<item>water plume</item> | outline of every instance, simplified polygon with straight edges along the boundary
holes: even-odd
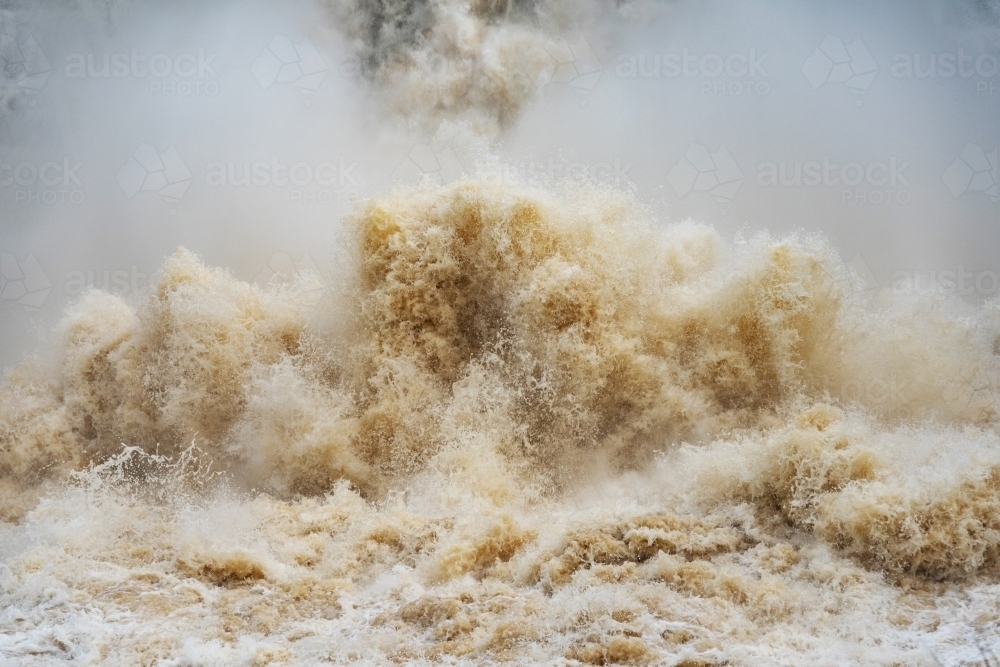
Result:
[[[541,89],[567,61],[566,48],[579,31],[615,13],[643,14],[644,6],[532,1],[327,0],[321,8],[347,39],[379,111],[403,124],[406,140],[458,140],[467,174],[449,183],[383,188],[342,217],[325,212],[309,219],[342,240],[324,277],[295,270],[263,285],[245,281],[201,249],[168,253],[147,292],[117,295],[91,288],[65,310],[51,340],[0,382],[0,655],[20,664],[420,664],[749,665],[790,663],[892,665],[979,660],[994,637],[1000,563],[1000,325],[995,298],[973,306],[946,295],[868,290],[827,237],[803,232],[731,232],[660,212],[623,181],[529,177],[483,147],[511,134]],[[325,115],[323,90],[306,99],[269,88],[276,132]],[[986,36],[995,4],[965,3],[941,19]],[[255,201],[242,190],[218,199],[228,221]],[[0,125],[25,119],[2,79]],[[251,63],[277,28],[269,24],[247,53]],[[756,221],[785,230],[788,210]],[[241,251],[265,244],[240,227]],[[256,18],[244,8],[214,26]],[[674,105],[670,122],[699,113]]]
[[[433,132],[442,120],[467,122],[477,133],[492,137],[511,126],[540,89],[553,78],[559,67],[571,66],[576,57],[566,41],[592,23],[596,15],[613,11],[590,2],[568,3],[557,0],[478,0],[472,3],[453,0],[408,0],[402,3],[383,0],[325,0],[337,28],[344,33],[357,56],[360,72],[373,84],[382,109],[402,117],[410,128]]]

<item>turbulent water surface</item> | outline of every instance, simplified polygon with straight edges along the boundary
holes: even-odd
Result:
[[[996,643],[1000,588],[1000,321],[995,301],[973,306],[936,296],[870,294],[822,236],[752,233],[727,238],[705,224],[663,220],[622,184],[471,176],[447,184],[397,188],[356,204],[344,221],[343,265],[333,286],[303,275],[291,282],[253,285],[181,248],[166,259],[148,295],[130,300],[92,289],[67,309],[51,346],[10,371],[0,386],[0,655],[6,664],[203,665],[431,664],[884,665],[978,664]],[[457,116],[480,136],[502,133],[551,69],[545,41],[570,22],[561,3],[327,2],[386,108],[419,127]],[[425,62],[437,56],[463,63],[432,82]]]
[[[688,223],[655,231],[643,210],[618,191],[486,184],[470,179],[442,188],[406,189],[360,206],[351,218],[356,274],[334,295],[299,284],[266,290],[241,282],[181,249],[167,261],[153,295],[136,309],[100,291],[91,293],[64,317],[57,360],[29,362],[10,374],[1,392],[4,650],[38,665],[74,657],[116,664],[176,664],[455,661],[712,664],[756,664],[841,658],[873,664],[931,664],[932,654],[974,655],[977,629],[994,622],[1000,588],[1000,433],[990,387],[997,381],[996,319],[908,302],[865,308],[835,253],[818,240],[760,237],[727,243],[708,228]]]

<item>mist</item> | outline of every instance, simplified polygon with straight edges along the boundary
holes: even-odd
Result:
[[[476,151],[430,146],[441,121],[462,124],[505,164],[494,171],[521,170],[552,180],[569,177],[622,179],[667,222],[692,218],[710,223],[728,237],[745,230],[820,233],[829,238],[848,262],[859,257],[872,288],[899,288],[905,274],[931,290],[942,272],[956,275],[955,292],[973,302],[996,296],[1000,226],[995,190],[943,178],[968,144],[975,157],[992,153],[998,141],[997,7],[979,3],[885,3],[807,4],[791,9],[778,3],[627,3],[616,8],[564,3],[547,7],[550,21],[523,22],[550,62],[536,64],[499,125],[489,109],[495,93],[458,98],[479,109],[442,105],[406,91],[407,71],[392,80],[372,70],[371,48],[338,26],[337,8],[309,2],[286,3],[280,9],[264,4],[119,2],[15,4],[4,12],[5,53],[26,52],[36,44],[41,74],[24,81],[9,64],[4,85],[1,249],[19,263],[33,255],[52,292],[26,301],[13,289],[2,299],[3,366],[17,363],[55,323],[64,307],[89,284],[123,293],[141,292],[165,256],[181,245],[251,281],[263,272],[277,253],[300,262],[306,253],[321,273],[335,270],[339,219],[356,201],[440,168],[448,179],[476,170]],[[180,197],[124,189],[116,178],[137,149],[145,144],[161,153],[173,145],[185,169]],[[723,147],[732,160],[735,189],[716,196],[672,170],[694,144],[711,154]],[[819,69],[809,77],[804,69],[829,34],[836,49],[857,39],[873,77],[854,88]],[[279,45],[309,44],[317,72],[302,80],[278,81],[262,55],[276,37]],[[427,57],[419,81],[430,90],[467,61]],[[281,171],[299,162],[298,186],[283,181]],[[246,164],[256,162],[262,176],[242,186]],[[793,178],[808,163],[819,165],[817,179]],[[381,49],[389,54],[408,48],[403,39]],[[518,18],[485,20],[496,31]],[[408,160],[413,149],[425,157],[423,166]]]

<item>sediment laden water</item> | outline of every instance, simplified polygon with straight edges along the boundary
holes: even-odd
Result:
[[[470,179],[440,188],[404,189],[363,204],[346,220],[349,262],[334,289],[307,278],[263,288],[242,282],[182,249],[169,258],[150,296],[136,305],[94,290],[66,311],[57,345],[10,372],[0,390],[0,653],[21,664],[55,664],[71,658],[100,664],[543,663],[710,665],[805,664],[956,664],[995,642],[1000,564],[1000,433],[998,429],[998,314],[935,298],[869,297],[825,241],[810,237],[725,239],[697,223],[662,224],[620,190],[568,185],[547,189]]]

